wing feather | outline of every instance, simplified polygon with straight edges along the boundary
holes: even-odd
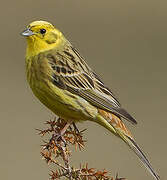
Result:
[[[134,124],[136,124],[137,123],[135,119],[125,110],[122,108],[119,102],[115,96],[104,84],[96,74],[96,73],[91,70],[84,60],[79,54],[76,49],[75,49],[70,45],[69,45],[64,49],[66,50],[59,52],[55,53],[49,52],[55,55],[53,56],[55,57],[47,55],[51,67],[54,71],[52,78],[55,85],[79,96],[83,98],[95,106],[99,108],[110,112],[129,121]]]

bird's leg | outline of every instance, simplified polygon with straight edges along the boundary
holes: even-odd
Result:
[[[64,125],[63,129],[60,130],[60,136],[63,136],[64,134],[71,124],[71,122],[67,122],[65,126]]]
[[[72,123],[75,131],[76,132],[79,134],[80,132],[77,127],[75,123],[74,122]]]
[[[64,135],[66,131],[69,127],[71,124],[71,122],[67,122],[63,128],[62,128],[58,134],[54,135],[54,137],[53,137],[55,142],[57,145],[56,141],[59,139],[62,140],[65,146],[66,146],[66,142],[63,136]]]

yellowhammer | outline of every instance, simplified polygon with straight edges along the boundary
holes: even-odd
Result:
[[[27,79],[32,90],[36,97],[46,106],[57,115],[67,121],[66,129],[70,123],[89,120],[98,123],[123,140],[137,155],[153,176],[158,180],[159,177],[152,167],[150,163],[139,147],[136,143],[129,130],[125,126],[121,119],[122,117],[134,124],[138,122],[124,109],[122,107],[111,91],[105,85],[100,79],[98,75],[88,66],[83,58],[68,40],[64,36],[62,33],[51,24],[45,21],[35,21],[30,24],[22,34],[27,40],[26,65]]]

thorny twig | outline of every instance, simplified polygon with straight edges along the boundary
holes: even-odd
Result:
[[[70,165],[70,160],[71,153],[69,149],[69,144],[74,145],[76,150],[79,148],[79,150],[82,150],[85,146],[85,142],[86,142],[83,138],[83,134],[86,129],[79,131],[74,122],[66,131],[62,136],[60,136],[60,132],[66,124],[66,122],[62,119],[58,118],[57,120],[56,118],[52,121],[47,121],[45,124],[49,126],[46,129],[42,130],[37,129],[42,137],[49,133],[50,137],[48,141],[42,141],[45,143],[42,147],[41,154],[43,158],[47,163],[48,164],[54,164],[59,167],[54,171],[51,171],[50,178],[52,180],[58,180],[64,178],[71,180],[125,180],[125,178],[118,178],[118,174],[115,178],[109,176],[107,171],[105,170],[99,171],[94,168],[88,168],[88,164],[84,165],[80,165],[79,169],[74,167]],[[63,165],[59,162],[58,158],[62,160],[63,161]]]

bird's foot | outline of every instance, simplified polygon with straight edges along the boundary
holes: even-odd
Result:
[[[54,141],[57,146],[59,146],[61,140],[63,142],[65,147],[66,147],[67,144],[65,139],[64,136],[65,133],[68,128],[70,127],[71,123],[69,122],[67,122],[65,126],[58,132],[55,132],[55,134],[53,134],[51,139]]]

